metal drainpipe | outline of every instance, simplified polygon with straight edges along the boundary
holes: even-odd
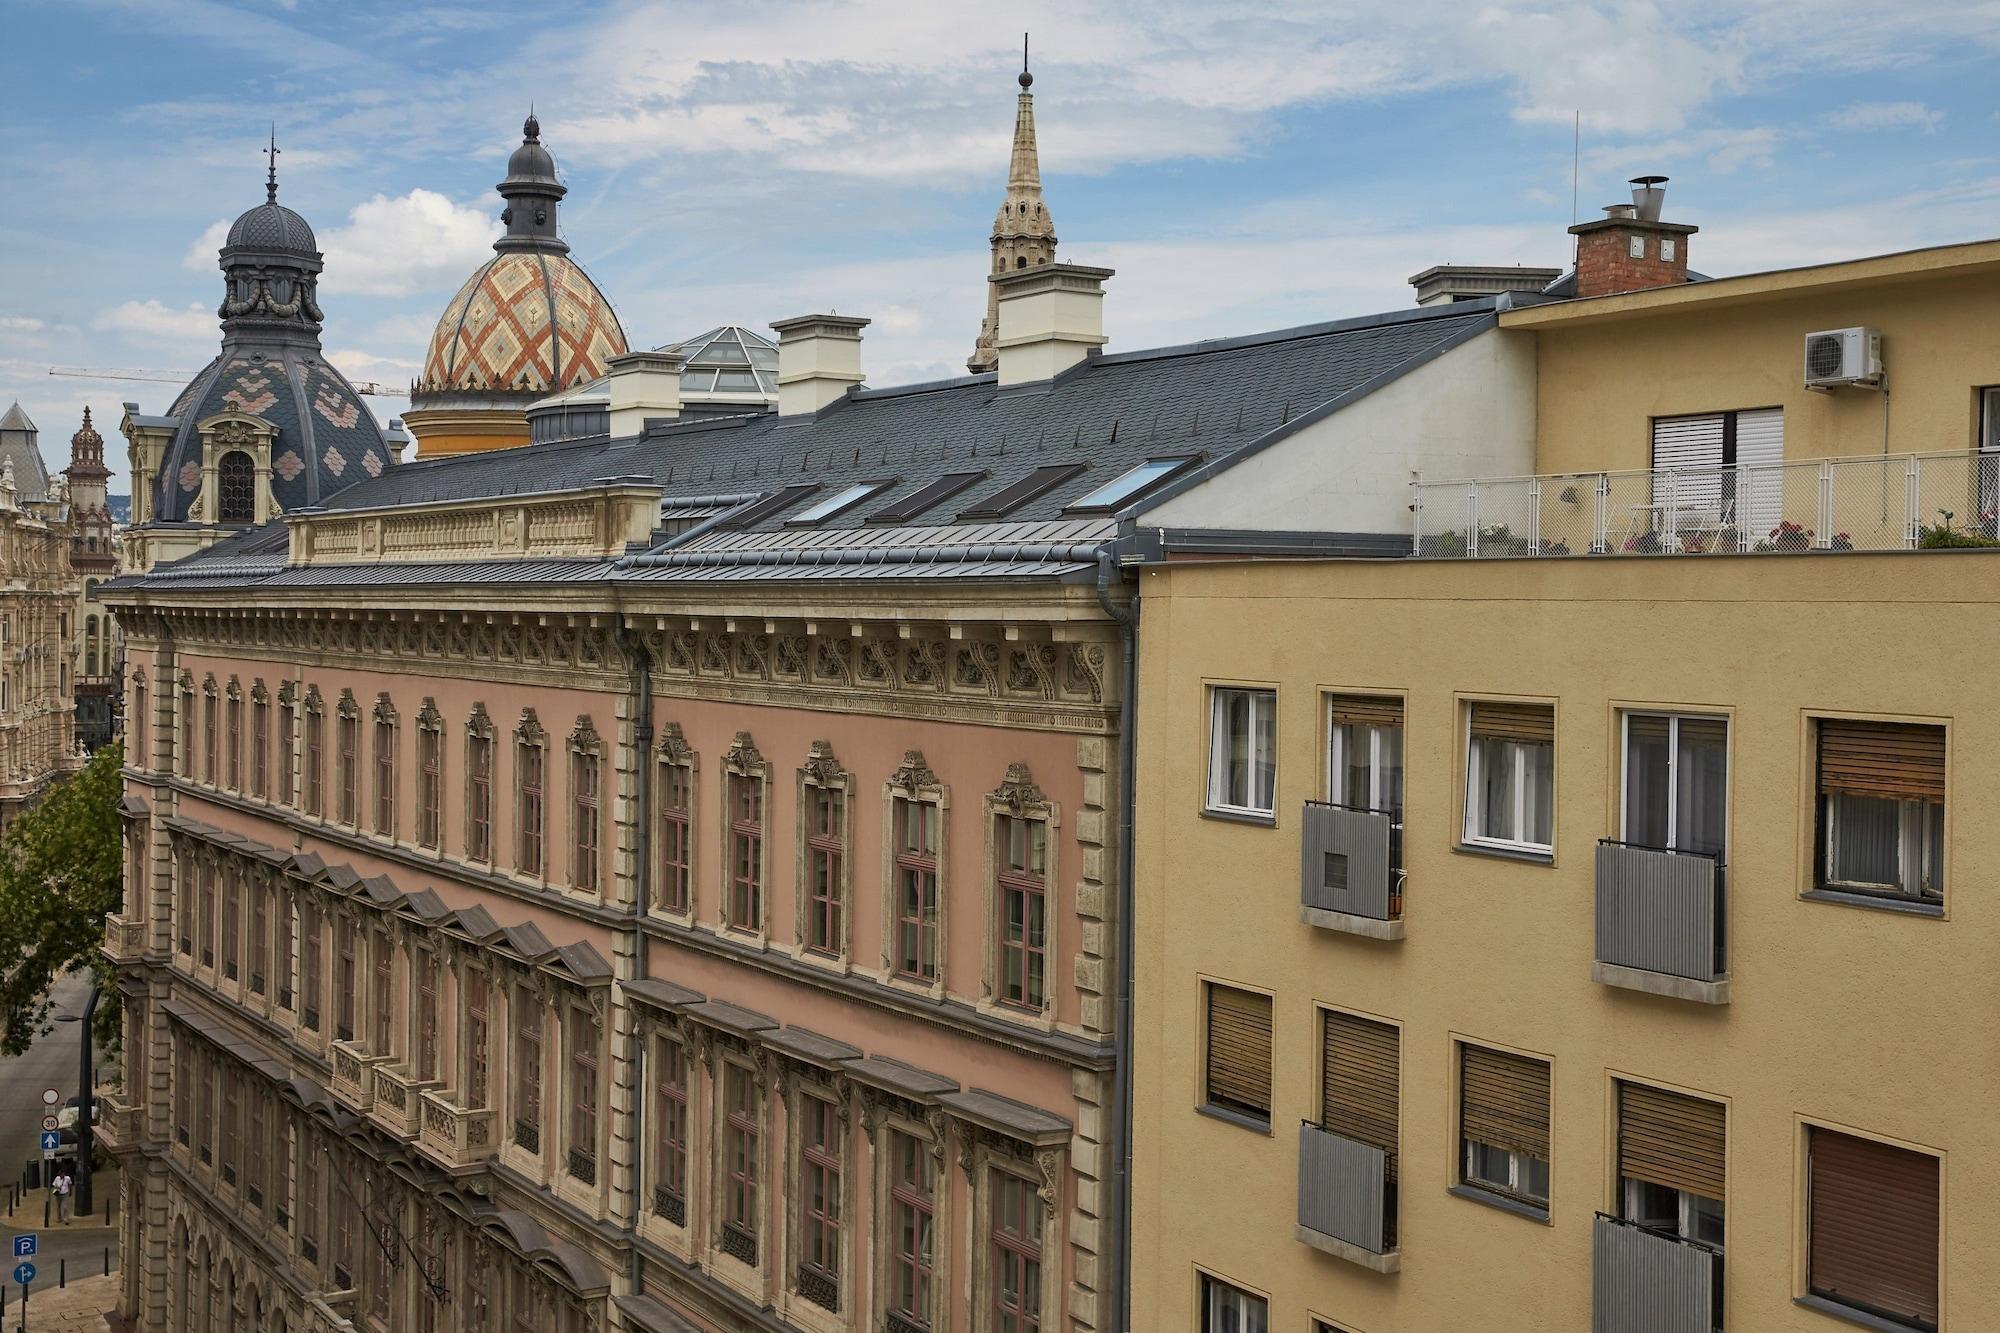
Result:
[[[1132,1082],[1133,901],[1134,897],[1133,843],[1137,700],[1138,594],[1136,586],[1128,603],[1121,607],[1110,596],[1111,583],[1118,577],[1113,550],[1099,549],[1096,591],[1102,608],[1121,626],[1124,661],[1119,768],[1120,781],[1117,986],[1114,1067],[1112,1164],[1113,1174],[1110,1260],[1113,1276],[1110,1333],[1124,1333],[1129,1326],[1130,1219],[1131,1213],[1130,1180]]]
[[[652,772],[651,744],[653,735],[650,661],[642,637],[621,614],[616,636],[631,665],[633,686],[631,706],[637,759],[635,789],[636,810],[633,920],[632,918],[634,979],[645,979],[648,969],[647,945],[643,925],[649,907],[650,849],[650,791]],[[644,1042],[633,1036],[630,1050],[633,1088],[637,1089],[633,1107],[635,1161],[644,1135]],[[630,1249],[629,1274],[633,1295],[643,1293],[643,1262],[636,1243]],[[633,1227],[635,1238],[644,1207],[643,1193],[635,1180],[635,1213]]]

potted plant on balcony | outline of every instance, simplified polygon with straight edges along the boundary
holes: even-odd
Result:
[[[1629,537],[1623,546],[1624,552],[1642,554],[1657,554],[1662,549],[1660,535],[1655,531],[1648,530]]]
[[[1779,525],[1770,530],[1767,538],[1761,539],[1754,545],[1753,550],[1761,553],[1780,551],[1803,551],[1811,548],[1814,532],[1788,520],[1781,520]]]
[[[1922,526],[1919,531],[1917,544],[1920,549],[1974,548],[2000,547],[2000,541],[1983,533],[1958,528],[1953,525],[1953,511],[1939,509],[1940,523]]]
[[[1504,523],[1482,526],[1479,536],[1481,554],[1501,555],[1525,553],[1527,544],[1525,539],[1512,533],[1510,526]]]

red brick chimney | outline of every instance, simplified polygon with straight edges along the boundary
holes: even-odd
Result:
[[[1575,296],[1581,298],[1667,286],[1687,281],[1687,241],[1698,227],[1660,221],[1666,176],[1644,176],[1632,179],[1633,203],[1606,206],[1605,217],[1568,228],[1577,239]]]

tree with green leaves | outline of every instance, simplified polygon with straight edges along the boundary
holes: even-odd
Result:
[[[0,1052],[17,1056],[52,1028],[50,990],[56,980],[77,967],[90,967],[104,989],[96,1014],[97,1040],[106,1050],[117,1047],[119,1005],[101,949],[105,918],[122,904],[121,801],[122,744],[100,747],[82,772],[48,790],[39,803],[19,816],[0,841]]]

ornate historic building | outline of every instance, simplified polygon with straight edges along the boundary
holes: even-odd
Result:
[[[52,782],[78,769],[70,656],[72,623],[81,584],[71,566],[70,533],[59,493],[52,491],[37,445],[38,429],[17,402],[0,419],[0,832]]]
[[[496,188],[504,200],[505,233],[494,243],[496,254],[469,277],[440,316],[427,351],[421,377],[411,385],[411,407],[402,417],[425,457],[519,446],[530,442],[527,408],[538,400],[604,376],[609,362],[628,351],[624,331],[608,300],[573,258],[558,226],[558,206],[566,192],[532,113],[523,124],[523,142],[510,157],[507,176]]]
[[[97,601],[97,586],[116,575],[119,562],[107,492],[110,471],[103,461],[103,436],[92,426],[90,409],[86,407],[81,427],[71,438],[71,463],[63,474],[67,484],[71,538],[70,562],[79,579],[78,602],[72,614],[75,636],[71,650],[77,740],[88,750],[108,742],[114,734],[119,703],[119,676],[124,642],[115,617]]]
[[[236,218],[218,255],[227,290],[218,312],[222,333],[221,352],[185,387],[164,416],[141,415],[136,403],[128,403],[120,428],[129,443],[133,489],[131,522],[123,535],[122,568],[141,571],[206,547],[234,532],[268,522],[280,513],[321,503],[345,486],[380,475],[395,463],[402,438],[386,433],[346,379],[321,353],[317,285],[323,265],[311,228],[300,215],[278,203],[275,165],[267,182],[267,201]]]
[[[1042,195],[1031,88],[1034,79],[1027,67],[1025,45],[1023,67],[1018,79],[1020,87],[1006,193],[996,215],[990,239],[992,254],[985,315],[967,369],[975,374],[993,371],[998,364],[999,290],[990,279],[1008,272],[1054,262],[1057,237]]]

